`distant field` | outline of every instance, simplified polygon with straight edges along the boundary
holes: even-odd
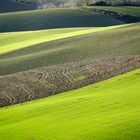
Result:
[[[122,22],[116,19],[97,13],[91,12],[90,10],[86,10],[82,8],[57,8],[59,9],[54,9],[40,10],[24,12],[18,12],[12,13],[0,14],[0,32],[22,31],[26,31],[29,30],[29,31],[33,30],[46,29],[57,28],[76,27],[94,27],[107,26],[123,24],[125,22]]]
[[[94,60],[100,58],[105,58],[119,56],[140,55],[140,44],[139,40],[140,32],[140,27],[139,23],[125,26],[116,26],[104,28],[80,28],[66,29],[48,30],[33,32],[8,33],[0,34],[0,40],[1,45],[0,48],[0,75],[2,75],[19,72],[20,71],[27,70],[44,66],[74,62],[79,61],[90,60]]]
[[[140,93],[139,95],[140,87],[139,85],[140,81],[140,70],[136,70],[126,74],[100,83],[66,93],[45,99],[11,107],[0,109],[0,139],[3,140],[39,140],[76,140],[98,140],[100,139],[105,140],[109,139],[130,140],[139,140],[140,136],[140,106],[139,102],[140,98]]]
[[[36,9],[36,6],[31,5],[27,4],[19,3],[20,2],[15,2],[12,0],[0,0],[0,13],[13,12],[19,11],[30,10]]]
[[[0,32],[22,31],[27,31],[45,29],[59,28],[74,27],[101,27],[115,25],[119,25],[121,24],[135,22],[135,19],[132,18],[130,21],[124,20],[125,21],[116,19],[110,16],[104,15],[101,13],[97,13],[90,10],[95,8],[99,9],[102,9],[125,13],[131,16],[133,16],[140,17],[140,7],[101,7],[97,6],[93,7],[92,6],[90,7],[85,7],[65,8],[61,8],[41,10],[29,11],[10,13],[0,14]]]
[[[93,6],[95,7],[90,7],[93,8],[100,9],[112,11],[121,13],[125,13],[129,15],[134,16],[140,17],[140,6]]]

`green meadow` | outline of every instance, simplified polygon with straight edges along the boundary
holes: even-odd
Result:
[[[112,11],[125,13],[131,16],[139,17],[140,13],[140,7],[131,6],[104,7],[95,6],[93,7],[82,7],[62,8],[58,8],[43,10],[38,10],[26,11],[16,12],[4,13],[0,14],[0,32],[22,31],[28,31],[45,29],[49,29],[77,27],[102,27],[106,26],[119,25],[127,23],[127,21],[119,20],[114,18],[110,16],[104,15],[101,13],[94,12],[90,9],[102,9]]]
[[[101,65],[104,66],[100,60],[108,60],[111,58],[111,64],[117,58],[121,59],[122,58],[129,58],[130,64],[136,56],[140,56],[140,7],[136,6],[90,6],[86,7],[56,8],[53,9],[36,10],[16,12],[0,13],[0,76],[10,80],[7,82],[1,80],[0,85],[0,97],[0,101],[5,102],[17,99],[25,98],[29,98],[31,94],[35,95],[31,88],[33,82],[41,88],[34,90],[42,96],[42,91],[49,96],[54,87],[52,83],[48,83],[47,74],[49,74],[46,66],[54,66],[56,69],[59,64],[69,65],[69,74],[66,67],[59,69],[63,76],[62,77],[56,73],[49,76],[53,78],[49,81],[60,79],[61,84],[61,78],[66,78],[66,82],[71,82],[72,75],[70,75],[73,69],[71,64],[75,62],[93,62],[92,67],[96,67],[95,60],[99,60]],[[88,86],[67,92],[63,90],[64,85],[62,84],[62,89],[63,93],[45,98],[23,103],[0,108],[0,140],[139,140],[140,138],[140,86],[140,69],[109,79],[98,83],[93,82],[89,74],[90,83],[94,83]],[[107,15],[102,12],[97,12],[95,9],[110,11],[120,13],[126,15],[126,17],[116,17],[110,14]],[[79,74],[74,80],[79,82],[85,79],[86,75],[82,75],[82,68],[81,73],[75,72]],[[28,74],[28,70],[32,70],[31,75],[37,81],[33,81],[31,77],[29,82]],[[42,67],[46,67],[46,71],[40,71],[35,75],[36,70]],[[118,68],[116,63],[115,67],[121,73],[125,72],[120,67]],[[46,86],[51,86],[50,91],[42,88]],[[88,67],[85,69],[92,72],[95,70]],[[15,82],[11,74],[15,74],[15,79],[19,82]],[[110,61],[107,61],[106,67],[110,67]],[[25,94],[21,96],[22,89]],[[0,4],[0,12],[3,10]],[[101,72],[97,72],[94,78]],[[134,23],[136,18],[138,23]],[[18,74],[18,72],[23,72],[23,74]],[[83,66],[80,64],[79,69]],[[8,2],[12,2],[7,0],[5,3]]]
[[[89,8],[85,8],[75,7],[73,8],[59,8],[43,10],[36,10],[30,11],[16,12],[0,14],[0,32],[22,31],[28,31],[45,29],[49,29],[77,27],[99,27],[115,25],[119,25],[125,23],[123,22],[108,16],[94,12],[92,12]]]
[[[54,96],[44,99],[30,102],[5,108],[0,108],[0,139],[3,140],[67,140],[97,140],[101,139],[108,140],[133,140],[131,139],[139,140],[140,136],[140,122],[139,118],[140,114],[140,103],[139,105],[140,93],[139,95],[140,87],[139,85],[140,81],[140,70],[136,70],[126,74],[116,77],[112,79],[69,92]]]

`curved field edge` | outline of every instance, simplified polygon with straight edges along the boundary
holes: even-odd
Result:
[[[139,121],[140,113],[140,102],[139,104],[140,96],[139,92],[140,90],[140,69],[139,69],[117,77],[92,85],[79,89],[58,95],[36,101],[33,101],[25,104],[17,105],[11,107],[0,109],[0,138],[8,140],[21,140],[30,139],[49,140],[72,140],[79,140],[104,139],[102,140],[111,139],[122,139],[133,140],[131,139],[139,140],[140,134],[140,119]]]

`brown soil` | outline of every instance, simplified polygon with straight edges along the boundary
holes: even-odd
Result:
[[[28,101],[46,97],[54,95],[60,93],[78,88],[104,80],[124,73],[135,69],[140,68],[140,59],[139,55],[134,57],[119,57],[106,59],[102,59],[94,61],[90,61],[71,63],[60,65],[51,66],[33,70],[18,73],[0,77],[0,107],[21,103]]]

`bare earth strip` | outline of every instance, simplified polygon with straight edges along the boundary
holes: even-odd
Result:
[[[54,95],[60,93],[78,88],[84,87],[84,86],[98,82],[130,71],[135,69],[140,68],[140,56],[128,56],[124,57],[116,57],[105,59],[101,59],[94,61],[89,61],[70,63],[59,65],[45,67],[38,69],[27,71],[0,77],[0,107],[16,104],[28,101],[42,98]]]

